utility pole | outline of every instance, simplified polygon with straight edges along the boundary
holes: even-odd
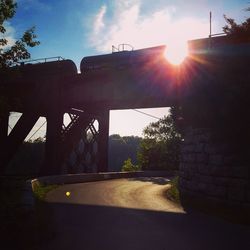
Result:
[[[209,23],[210,27],[209,37],[213,36],[212,35],[212,13],[210,10],[210,19]]]

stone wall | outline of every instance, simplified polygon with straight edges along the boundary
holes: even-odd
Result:
[[[208,129],[188,129],[186,133],[181,149],[180,176],[180,184],[181,198],[184,204],[197,206],[205,208],[207,210],[221,211],[223,213],[235,213],[233,214],[241,213],[243,220],[250,221],[250,168],[249,164],[243,162],[239,155],[236,155],[228,146],[212,142],[210,133]]]

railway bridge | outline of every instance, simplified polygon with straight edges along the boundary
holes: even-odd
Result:
[[[95,172],[104,172],[108,170],[108,156],[109,110],[162,107],[168,107],[178,105],[191,96],[192,90],[196,85],[222,78],[226,81],[239,75],[249,75],[249,71],[241,65],[249,60],[250,43],[232,43],[225,37],[216,37],[211,38],[189,41],[189,55],[181,65],[177,66],[171,65],[166,59],[163,52],[169,48],[162,46],[155,47],[138,50],[115,52],[111,54],[83,57],[80,67],[81,73],[77,72],[76,65],[70,60],[59,60],[41,63],[25,63],[11,68],[7,71],[0,74],[1,95],[6,99],[8,104],[5,108],[0,121],[0,149],[1,173],[16,152],[40,116],[46,117],[47,123],[45,161],[41,170],[41,175],[50,175],[62,173]],[[15,111],[23,114],[8,136],[8,125],[9,113]],[[64,116],[67,112],[70,118],[70,123],[64,124]],[[98,127],[93,125],[98,123]]]

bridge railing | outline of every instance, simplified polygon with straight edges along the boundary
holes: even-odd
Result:
[[[51,57],[41,58],[28,60],[20,61],[16,62],[13,66],[17,66],[27,64],[32,64],[43,63],[57,61],[61,61],[66,59],[60,56],[54,56],[56,57]]]

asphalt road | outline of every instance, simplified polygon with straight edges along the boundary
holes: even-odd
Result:
[[[152,178],[123,179],[77,184],[65,185],[48,193],[47,198],[48,206],[50,206],[53,216],[49,222],[54,234],[52,239],[44,243],[41,249],[52,250],[81,250],[114,250],[148,250],[195,250],[250,249],[250,228],[246,226],[233,224],[198,212],[187,213],[183,211],[182,207],[177,206],[165,198],[166,189],[168,189],[167,178]],[[66,196],[66,192],[70,192],[70,196]]]

